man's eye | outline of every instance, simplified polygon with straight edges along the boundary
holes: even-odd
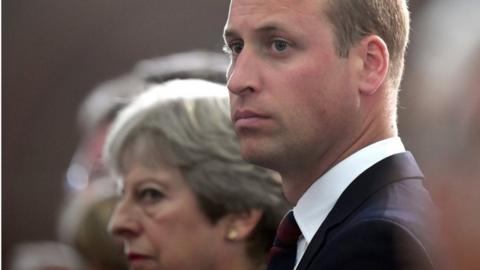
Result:
[[[272,43],[272,49],[277,52],[282,52],[286,50],[289,46],[288,42],[287,42],[284,40],[274,40]]]
[[[242,42],[233,42],[226,45],[224,47],[224,51],[229,54],[236,55],[240,54],[241,50],[242,52],[243,46],[244,46]]]

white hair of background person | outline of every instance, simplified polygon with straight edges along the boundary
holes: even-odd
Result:
[[[230,60],[226,54],[199,50],[194,50],[192,51],[184,52],[143,60],[136,64],[132,73],[141,78],[148,83],[160,83],[174,79],[202,79],[218,83],[226,83],[226,73]]]

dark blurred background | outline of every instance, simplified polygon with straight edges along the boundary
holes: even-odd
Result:
[[[220,51],[223,44],[221,35],[228,8],[228,0],[141,0],[137,1],[97,0],[3,0],[2,5],[2,54],[3,58],[2,125],[3,168],[2,177],[2,268],[6,268],[13,248],[17,243],[55,239],[57,216],[65,193],[64,175],[79,139],[76,121],[77,109],[89,91],[100,83],[129,71],[138,60],[194,49]],[[401,91],[402,108],[400,112],[400,129],[406,129],[402,137],[408,149],[419,147],[413,132],[415,125],[410,125],[411,112],[421,112],[421,106],[415,101],[416,92]],[[411,0],[410,5],[413,17],[411,50],[416,48],[416,15],[432,0]],[[410,60],[408,58],[404,89],[408,84],[409,78],[415,76],[408,72]]]

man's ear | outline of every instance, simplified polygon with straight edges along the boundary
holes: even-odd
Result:
[[[235,241],[244,240],[248,238],[253,231],[260,220],[263,214],[262,210],[256,209],[250,209],[250,210],[240,213],[229,214],[225,216],[223,221],[224,223],[224,236],[227,241]]]
[[[373,35],[369,35],[361,40],[359,44],[354,47],[354,52],[361,61],[362,65],[360,67],[359,86],[360,94],[371,95],[375,93],[386,79],[389,68],[389,54],[387,46],[383,40],[379,36]]]

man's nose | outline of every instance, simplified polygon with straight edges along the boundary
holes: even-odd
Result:
[[[259,59],[255,55],[252,51],[245,47],[239,55],[231,63],[227,73],[227,87],[232,95],[244,95],[250,93],[257,92],[260,88],[260,84],[261,68]]]

